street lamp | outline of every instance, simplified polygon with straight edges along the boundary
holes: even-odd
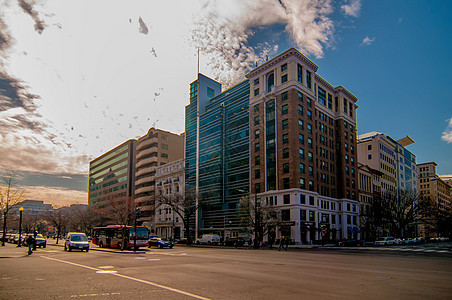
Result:
[[[260,209],[259,211],[260,204],[260,200],[261,199],[257,198],[257,194],[255,194],[255,202],[254,206],[255,210],[255,248],[259,248],[258,247],[260,240]]]
[[[21,234],[22,218],[22,214],[24,209],[22,205],[19,209],[19,235],[18,246],[16,247],[21,247]]]
[[[138,208],[136,208],[135,211],[134,228],[134,253],[136,250],[136,242],[137,234],[136,230],[137,224],[137,218],[139,214],[139,212],[140,212]]]

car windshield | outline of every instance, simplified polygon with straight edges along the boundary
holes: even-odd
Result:
[[[44,238],[42,234],[37,234],[37,236],[35,237],[40,238]]]
[[[71,235],[70,240],[73,241],[87,241],[87,237],[84,235]]]
[[[161,241],[167,242],[168,240],[169,239],[163,238],[161,238]]]

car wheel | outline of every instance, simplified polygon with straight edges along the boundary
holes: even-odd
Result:
[[[46,244],[42,247],[45,248],[46,248]]]
[[[209,245],[212,243],[209,241],[206,243]]]
[[[159,246],[161,250],[162,249],[165,247],[162,245]]]
[[[69,245],[68,250],[70,253],[72,250],[72,249]]]
[[[86,249],[86,252],[89,252],[89,249]]]
[[[67,251],[67,246],[65,244],[64,249],[64,251]]]
[[[172,249],[173,248],[173,244],[172,246],[169,246],[169,249]]]

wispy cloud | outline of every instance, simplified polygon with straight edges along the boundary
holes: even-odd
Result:
[[[359,17],[360,12],[361,8],[361,0],[345,0],[345,4],[341,6],[341,9],[345,15],[355,17]]]
[[[31,16],[34,21],[35,21],[35,25],[34,27],[36,32],[40,33],[41,35],[44,29],[45,29],[46,25],[43,20],[39,17],[39,13],[35,10],[34,6],[36,5],[36,1],[30,0],[19,0],[18,2],[20,7],[22,8],[24,12]]]
[[[449,123],[448,124],[445,130],[443,131],[441,139],[446,142],[448,143],[452,143],[452,117],[445,121]]]
[[[367,35],[362,41],[363,42],[359,45],[362,46],[368,46],[372,44],[374,41],[375,43],[376,38],[375,37],[371,38],[370,39]]]

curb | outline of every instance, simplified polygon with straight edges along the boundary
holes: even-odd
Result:
[[[108,252],[112,253],[129,254],[144,254],[148,251],[144,250],[135,251],[127,250],[123,250],[123,251],[111,249],[102,248],[92,247],[92,245],[91,244],[89,250],[91,251]],[[60,244],[50,244],[48,243],[47,245],[55,246],[60,247],[64,247],[64,245]]]

